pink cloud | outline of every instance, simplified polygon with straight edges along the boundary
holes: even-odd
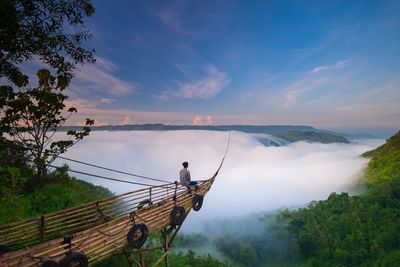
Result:
[[[200,115],[196,115],[193,121],[193,125],[200,125],[204,124],[202,122],[202,117]]]
[[[208,115],[210,116],[207,116],[205,124],[208,125],[212,125],[213,124],[213,120],[212,116]]]
[[[125,116],[122,122],[122,124],[126,125],[131,124],[132,124],[131,116],[127,115],[128,116]]]
[[[75,75],[72,83],[71,88],[74,92],[78,94],[82,94],[83,87],[85,91],[91,92],[102,93],[117,96],[126,95],[137,91],[138,85],[137,83],[132,81],[119,78],[117,74],[118,67],[113,63],[107,59],[98,57],[95,64],[90,65],[86,65],[79,67],[75,70]]]

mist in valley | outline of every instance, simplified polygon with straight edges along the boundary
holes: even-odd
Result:
[[[327,144],[298,142],[277,147],[265,145],[265,140],[273,136],[252,135],[240,132],[231,132],[231,139],[228,153],[224,164],[212,188],[206,197],[201,211],[190,215],[183,227],[184,232],[202,232],[209,221],[241,216],[251,213],[268,212],[284,208],[295,208],[306,204],[313,200],[325,199],[332,192],[348,191],[353,188],[368,160],[359,156],[364,152],[370,150],[384,142],[384,140],[376,139],[355,141],[350,144]],[[228,132],[208,131],[128,131],[120,132],[96,131],[68,151],[64,156],[115,169],[170,181],[180,180],[178,175],[182,161],[188,161],[192,179],[209,179],[218,167],[225,151],[228,139]],[[108,188],[113,192],[118,194],[138,189],[142,187],[113,182],[82,175],[74,175],[79,178]],[[129,180],[133,178],[58,159],[54,165],[68,164],[71,169],[122,179]],[[145,180],[135,179],[140,182],[150,182]]]

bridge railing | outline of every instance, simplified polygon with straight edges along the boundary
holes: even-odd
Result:
[[[127,235],[132,226],[136,224],[143,224],[147,226],[149,235],[161,230],[171,224],[171,212],[175,206],[183,207],[187,215],[193,206],[193,200],[196,195],[205,196],[212,185],[214,178],[207,180],[199,181],[198,186],[189,190],[185,187],[173,183],[141,190],[103,199],[98,202],[94,202],[44,216],[50,222],[46,231],[51,228],[58,237],[39,242],[28,247],[12,251],[5,260],[4,266],[11,267],[25,267],[46,266],[45,261],[49,259],[58,263],[72,252],[79,252],[85,254],[90,264],[125,248],[127,244]],[[24,224],[32,222],[28,220],[21,224],[19,223],[12,224],[13,229],[22,229]],[[52,236],[50,232],[45,232],[44,237],[48,239]],[[84,223],[88,218],[92,218],[92,223]],[[32,233],[37,234],[38,229],[33,229]],[[59,229],[61,225],[65,225],[66,229]],[[69,236],[61,233],[74,233]],[[84,226],[85,230],[77,230]],[[77,222],[78,218],[82,219]]]
[[[18,222],[2,225],[0,227],[0,244],[5,245],[12,250],[22,248],[87,229],[111,220],[124,216],[137,209],[144,208],[150,204],[154,205],[186,190],[186,187],[181,186],[174,183],[170,183],[141,189],[131,192],[109,197],[96,201],[30,219]]]

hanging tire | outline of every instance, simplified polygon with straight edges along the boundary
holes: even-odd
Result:
[[[194,211],[199,211],[201,209],[203,202],[203,196],[198,194],[197,194],[193,197],[192,202],[192,207]]]
[[[59,267],[59,265],[56,261],[50,260],[46,260],[39,266],[42,267]]]
[[[9,252],[10,252],[10,250],[7,246],[3,245],[0,245],[0,256]]]
[[[148,236],[148,229],[146,225],[144,224],[135,224],[129,231],[127,235],[127,239],[129,246],[133,248],[138,249],[142,247],[146,241]]]
[[[174,227],[176,226],[180,226],[183,222],[185,218],[185,211],[184,207],[180,206],[176,206],[171,210],[170,217],[170,225]]]
[[[87,267],[88,265],[88,259],[85,254],[77,252],[72,252],[62,259],[60,263],[59,264],[60,267],[64,267],[77,266],[77,265],[75,264],[79,264],[78,266],[81,267]]]

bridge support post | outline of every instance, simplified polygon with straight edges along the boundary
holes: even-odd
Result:
[[[140,264],[141,267],[145,267],[145,263],[142,250],[140,248],[139,250]]]
[[[164,242],[163,246],[164,250],[164,266],[167,267],[169,266],[168,256],[169,244],[168,240],[169,234],[169,233],[165,227],[163,231]]]

